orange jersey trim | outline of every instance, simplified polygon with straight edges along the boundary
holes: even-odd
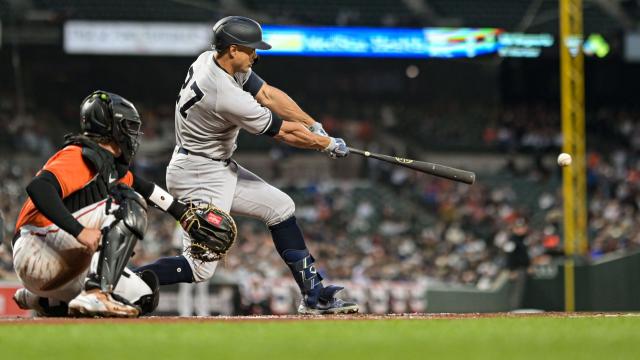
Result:
[[[81,189],[93,180],[96,174],[84,160],[82,156],[82,146],[70,145],[59,151],[51,157],[37,174],[45,170],[51,172],[59,182],[62,192],[63,199]],[[30,225],[38,227],[46,227],[52,225],[52,222],[42,214],[35,206],[30,198],[28,198],[21,210],[16,223],[16,233],[23,225]],[[127,170],[127,174],[117,181],[132,187],[133,181],[133,174]]]

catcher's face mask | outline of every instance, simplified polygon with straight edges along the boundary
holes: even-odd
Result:
[[[139,144],[139,136],[143,133],[140,131],[141,125],[141,120],[137,111],[133,105],[125,99],[121,98],[114,101],[113,108],[113,118],[114,122],[113,133],[114,140],[118,143],[122,151],[125,162],[130,163],[138,148]]]

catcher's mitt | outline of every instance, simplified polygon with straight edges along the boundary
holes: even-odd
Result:
[[[199,204],[190,203],[187,207],[187,209],[180,219],[181,226],[190,234],[192,242],[187,250],[195,260],[199,260],[205,262],[210,262],[219,260],[223,258],[236,240],[237,232],[236,224],[231,216],[224,211],[210,204],[203,203]]]

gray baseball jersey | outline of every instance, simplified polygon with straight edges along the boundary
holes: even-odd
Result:
[[[236,142],[239,131],[242,128],[253,134],[261,134],[268,130],[273,120],[272,112],[267,108],[260,105],[249,92],[243,90],[243,86],[250,77],[251,71],[244,73],[237,73],[232,76],[215,63],[215,51],[206,51],[199,56],[189,69],[186,79],[180,91],[175,111],[176,141],[178,145],[193,153],[217,159],[227,159],[231,157],[236,147]]]

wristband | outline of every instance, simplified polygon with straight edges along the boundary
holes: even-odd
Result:
[[[167,211],[175,199],[167,192],[160,187],[154,184],[154,189],[152,193],[149,197],[150,201],[164,211]]]

